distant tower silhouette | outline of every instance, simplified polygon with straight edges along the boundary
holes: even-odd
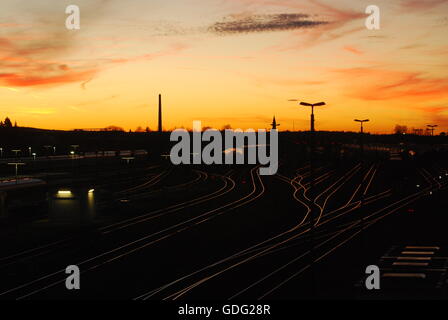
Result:
[[[158,118],[158,131],[159,133],[162,132],[162,105],[161,94],[159,94],[159,101]]]
[[[273,118],[273,122],[271,124],[273,130],[276,130],[278,126],[279,126],[281,125],[276,123],[275,115]]]

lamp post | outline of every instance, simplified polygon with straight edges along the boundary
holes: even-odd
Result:
[[[307,106],[311,107],[310,124],[310,189],[309,187],[311,197],[313,197],[314,187],[314,168],[315,146],[315,126],[314,107],[326,105],[325,102],[311,103],[304,102],[300,102],[300,106]],[[313,205],[311,209],[310,234],[310,254],[311,274],[314,291],[315,289],[315,294],[317,293],[316,286],[316,280],[314,267],[315,257],[315,208]],[[288,101],[299,101],[296,99],[292,99]]]
[[[360,140],[361,164],[361,181],[360,186],[361,192],[360,209],[361,217],[360,221],[361,235],[361,256],[364,260],[364,245],[365,241],[364,236],[364,210],[363,210],[365,195],[364,181],[364,177],[363,175],[365,170],[364,169],[365,166],[364,161],[364,148],[363,133],[364,135],[363,128],[363,123],[371,121],[368,119],[364,119],[362,120],[358,119],[354,119],[354,121],[360,123]]]
[[[315,127],[314,122],[315,122],[314,111],[314,107],[327,105],[325,103],[325,102],[314,103],[300,102],[300,105],[304,106],[308,106],[311,107],[310,126],[311,133],[315,131]],[[296,99],[291,99],[288,101],[299,101]]]
[[[15,149],[11,151],[15,153],[15,157],[17,160],[17,154],[22,151],[19,149]]]
[[[359,122],[360,124],[360,143],[361,157],[363,157],[364,146],[363,141],[363,123],[371,121],[368,119],[361,120],[357,119],[354,119],[355,122]]]
[[[15,181],[17,185],[18,182],[18,166],[23,165],[25,165],[25,163],[19,162],[11,162],[13,163],[8,163],[8,165],[12,165],[15,166]]]
[[[353,120],[360,123],[360,131],[362,135],[363,131],[363,124],[364,122],[368,122],[371,120],[367,119],[361,120],[355,119]]]
[[[432,125],[428,124],[427,126],[431,132],[431,136],[435,135],[434,134],[434,131],[437,126],[438,128],[438,125]]]

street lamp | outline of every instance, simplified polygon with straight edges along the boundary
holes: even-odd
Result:
[[[313,132],[315,131],[314,122],[314,107],[318,106],[322,106],[326,105],[325,102],[321,102],[312,104],[304,102],[300,102],[300,105],[305,106],[310,106],[311,108],[311,131]],[[299,101],[296,99],[291,99],[287,101]]]
[[[15,167],[15,179],[17,185],[18,182],[18,166],[23,165],[25,165],[25,163],[19,162],[14,162],[12,163],[8,163],[8,165],[14,165]]]
[[[361,155],[363,155],[364,148],[363,143],[363,124],[364,122],[368,122],[371,120],[367,119],[361,120],[357,119],[354,119],[355,122],[359,122],[360,124],[360,132],[361,136],[360,137],[360,145]]]
[[[310,128],[311,126],[311,131],[314,132],[315,130],[314,121],[315,123],[314,116],[314,107],[327,105],[324,103],[326,102],[313,103],[313,104],[305,102],[300,102],[300,105],[304,106],[308,106],[311,107],[311,117],[310,121],[311,123]],[[297,101],[296,99],[292,99],[288,101]]]
[[[368,119],[364,119],[362,120],[358,119],[354,119],[354,121],[360,123],[360,137],[359,144],[360,142],[361,162],[361,174],[362,172],[360,185],[362,193],[361,194],[360,208],[361,214],[360,224],[361,232],[361,244],[362,246],[361,251],[361,255],[364,260],[364,245],[365,241],[364,236],[364,210],[363,210],[365,199],[365,192],[366,194],[365,185],[365,181],[362,175],[364,174],[365,167],[364,160],[364,153],[363,130],[363,123],[371,121]]]
[[[314,115],[314,107],[326,105],[325,102],[311,103],[304,102],[300,102],[300,106],[307,106],[311,107],[310,128],[311,135],[310,136],[310,188],[309,188],[311,196],[313,196],[314,188],[314,166],[315,142],[315,128],[314,124],[315,120]],[[315,280],[316,280],[314,267],[315,257],[315,212],[315,208],[312,206],[310,214],[311,218],[310,225],[310,234],[311,244],[310,253],[311,275],[314,290],[315,288]],[[299,101],[296,99],[292,99],[288,101]]]
[[[435,135],[434,134],[434,131],[437,126],[438,128],[438,125],[432,125],[428,124],[427,126],[429,129],[430,131],[431,129],[431,136]]]
[[[361,135],[363,132],[363,124],[364,122],[368,122],[371,120],[367,119],[362,120],[354,119],[355,122],[359,122],[360,124],[361,131],[360,129]]]

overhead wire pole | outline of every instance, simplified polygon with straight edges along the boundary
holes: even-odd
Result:
[[[310,124],[310,189],[309,187],[311,197],[313,197],[314,189],[314,169],[315,147],[315,126],[314,107],[327,105],[324,102],[314,103],[300,102],[300,106],[307,106],[311,107]],[[310,259],[312,284],[315,296],[316,294],[316,280],[314,267],[315,257],[315,208],[314,204],[311,208],[310,236]],[[288,101],[299,101],[295,99],[292,99]]]

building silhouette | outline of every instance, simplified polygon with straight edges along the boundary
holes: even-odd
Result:
[[[271,124],[273,130],[276,130],[279,125],[280,127],[280,124],[277,124],[275,117],[274,115],[273,120],[273,122]]]
[[[158,117],[158,131],[159,133],[162,132],[162,105],[161,94],[159,94],[159,100]]]

